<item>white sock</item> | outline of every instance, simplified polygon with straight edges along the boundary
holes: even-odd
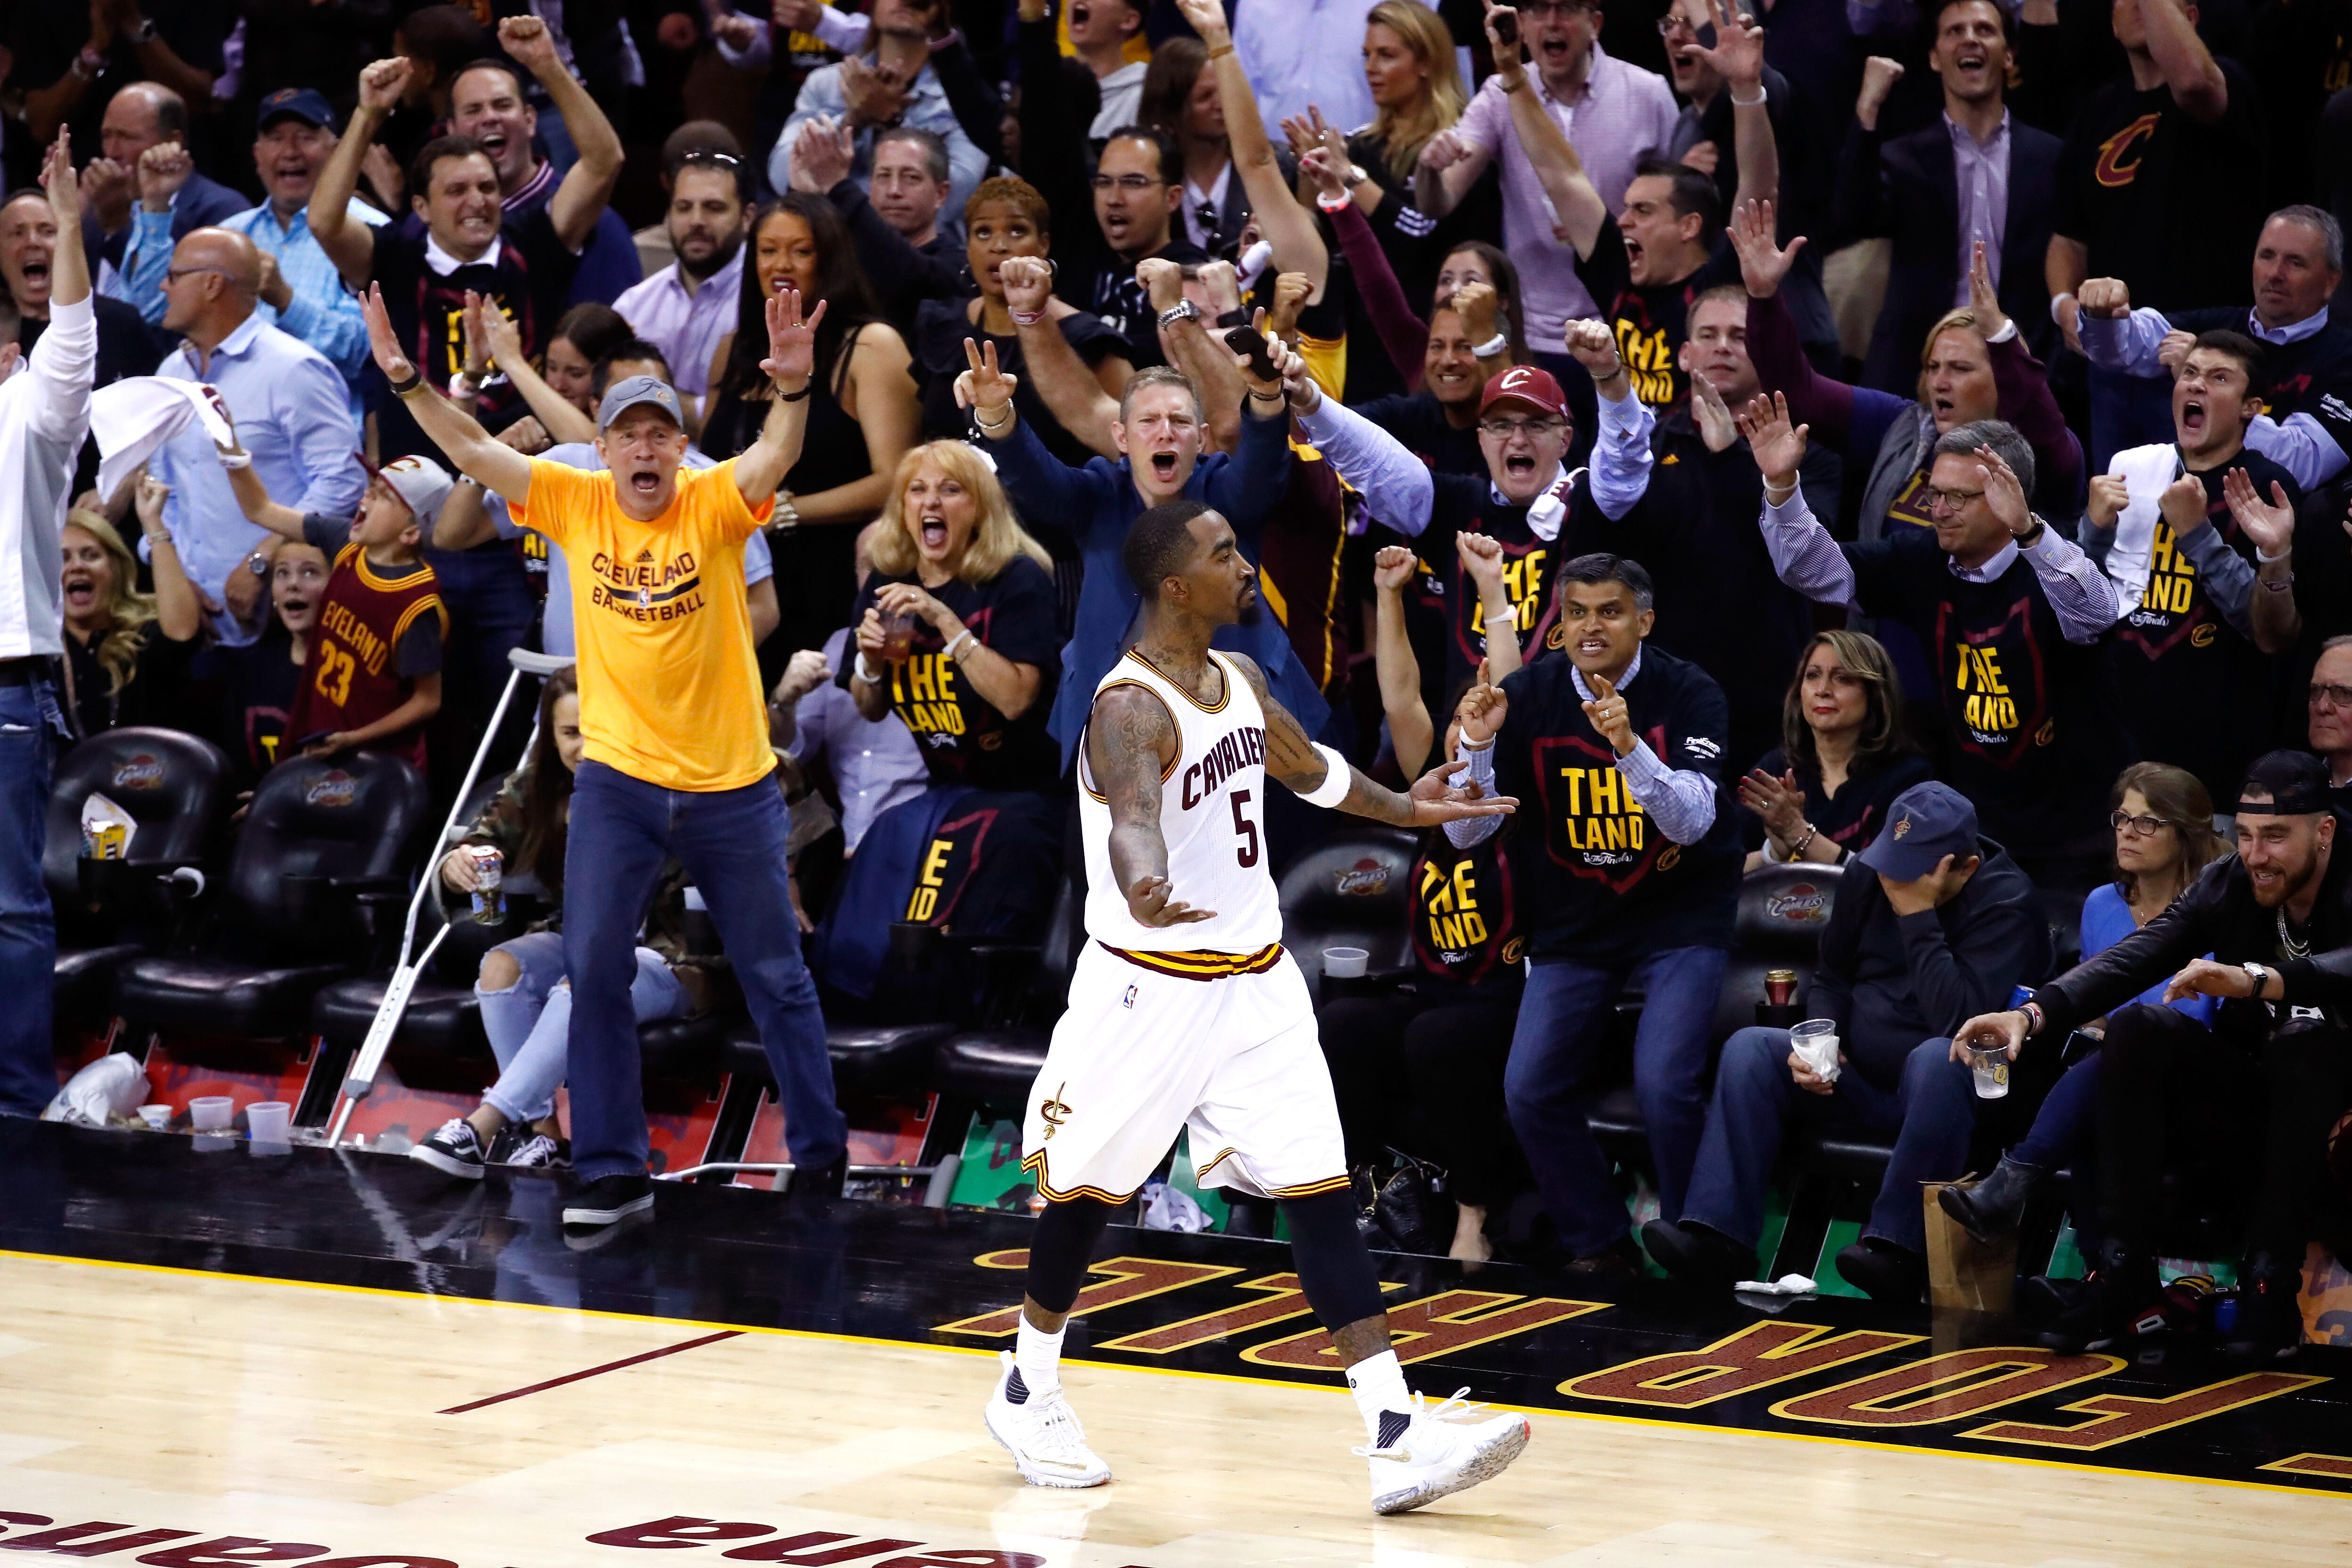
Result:
[[[1029,1395],[1045,1395],[1059,1388],[1058,1363],[1064,1337],[1064,1329],[1048,1333],[1033,1325],[1024,1312],[1020,1317],[1015,1346],[1016,1372]]]
[[[1369,1442],[1374,1447],[1382,1447],[1382,1416],[1408,1417],[1412,1408],[1411,1396],[1393,1349],[1349,1366],[1345,1370],[1349,1385],[1364,1421]]]

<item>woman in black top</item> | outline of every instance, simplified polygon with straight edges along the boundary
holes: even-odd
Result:
[[[1741,802],[1759,821],[1750,824],[1748,871],[1769,862],[1809,861],[1834,865],[1874,837],[1890,802],[1906,788],[1931,778],[1930,768],[1913,748],[1905,728],[1902,685],[1885,649],[1873,637],[1846,630],[1818,632],[1805,649],[1783,702],[1783,746],[1769,751],[1738,786]]]
[[[1003,262],[1014,256],[1047,257],[1051,247],[1051,214],[1044,196],[1024,180],[1002,177],[984,180],[965,203],[967,265],[978,292],[970,299],[925,301],[917,314],[914,350],[926,434],[940,437],[971,436],[971,414],[958,404],[954,392],[955,379],[967,368],[966,340],[993,342],[1000,369],[1019,377],[1013,402],[1020,416],[1059,460],[1071,466],[1081,466],[1096,454],[1063,428],[1032,386],[999,273]],[[1124,339],[1107,320],[1049,296],[1047,313],[1109,397],[1118,398],[1133,374]]]
[[[880,316],[839,213],[826,198],[793,191],[759,209],[752,221],[736,330],[719,342],[710,371],[711,395],[700,444],[716,459],[730,458],[753,444],[768,413],[771,382],[759,365],[766,351],[765,299],[788,286],[826,306],[817,328],[816,361],[822,373],[812,385],[801,459],[787,475],[772,526],[782,636],[767,639],[779,661],[797,648],[816,647],[843,622],[856,591],[854,549],[857,528],[882,511],[889,476],[917,436],[919,412],[906,342]],[[781,664],[762,674],[771,684],[781,673]]]
[[[202,621],[202,606],[161,518],[169,486],[142,475],[135,504],[151,547],[155,592],[152,597],[136,591],[136,560],[111,523],[95,511],[71,510],[61,534],[64,639],[61,696],[76,741],[121,727],[145,725],[182,726],[184,716],[184,680]]]

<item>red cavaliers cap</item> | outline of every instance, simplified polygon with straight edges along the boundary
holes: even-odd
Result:
[[[1482,415],[1500,402],[1519,402],[1558,418],[1569,417],[1563,392],[1554,377],[1542,368],[1520,364],[1487,381],[1478,409]]]

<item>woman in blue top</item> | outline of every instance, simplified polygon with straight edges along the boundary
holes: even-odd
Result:
[[[2197,776],[2168,764],[2142,761],[2120,773],[2112,792],[2116,879],[2088,894],[2080,921],[2081,957],[2086,961],[2161,915],[2211,862],[2232,852],[2214,832],[2210,795]],[[2100,1057],[2095,1053],[2071,1067],[2045,1098],[2027,1135],[2004,1155],[1994,1173],[1970,1189],[1946,1186],[1938,1195],[1944,1208],[1980,1240],[1990,1241],[2017,1229],[2028,1200],[2050,1171],[2078,1154],[2095,1122]],[[2218,1000],[2191,994],[2168,1004],[2210,1027]],[[2167,1005],[2161,983],[2134,998],[2137,1003]]]

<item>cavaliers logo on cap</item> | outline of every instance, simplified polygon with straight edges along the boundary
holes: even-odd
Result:
[[[1506,372],[1501,382],[1502,391],[1515,390],[1531,378],[1532,371],[1528,367],[1515,367]]]
[[[1907,813],[1895,823],[1893,830],[1893,837],[1898,841],[1906,836],[1912,826],[1912,821]]]

